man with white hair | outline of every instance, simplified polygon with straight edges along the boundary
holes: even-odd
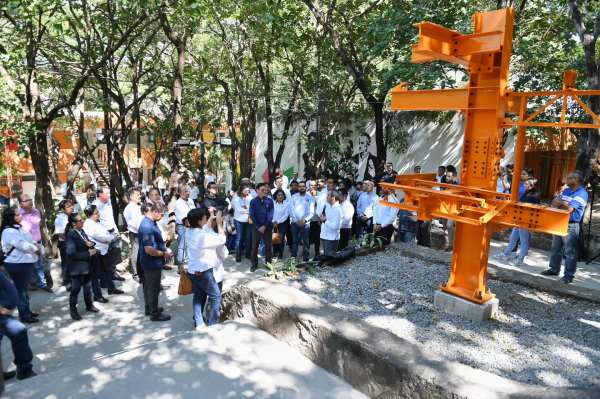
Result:
[[[279,175],[277,176],[282,178],[283,188],[287,189],[289,186],[289,181],[288,177],[284,175],[284,169],[282,168],[281,167],[278,171]]]

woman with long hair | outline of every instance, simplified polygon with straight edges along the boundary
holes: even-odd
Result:
[[[509,254],[516,248],[518,240],[520,239],[521,245],[521,250],[516,259],[512,260],[508,263],[514,266],[520,266],[525,264],[524,260],[527,255],[530,243],[531,231],[514,227],[512,231],[508,246],[502,253],[494,255],[494,258],[501,260],[508,260]],[[520,202],[535,204],[539,204],[540,191],[537,179],[533,178],[529,178],[523,182],[524,184],[524,192],[521,197]]]
[[[283,190],[279,189],[274,192],[273,197],[275,199],[274,208],[273,225],[274,229],[277,229],[278,233],[283,235],[283,241],[279,244],[273,244],[273,253],[280,261],[283,257],[283,253],[285,246],[285,235],[290,225],[290,221],[289,217],[290,213],[289,208],[289,203]]]
[[[100,311],[93,304],[91,286],[91,263],[92,257],[97,253],[94,242],[91,241],[83,229],[83,217],[77,213],[72,213],[68,218],[68,224],[66,232],[66,249],[68,261],[68,272],[72,278],[72,287],[69,300],[71,318],[74,320],[82,320],[77,310],[78,294],[83,286],[84,291],[84,300],[88,311],[96,313]]]
[[[190,211],[187,217],[190,227],[186,236],[186,242],[189,248],[190,256],[188,267],[188,276],[192,282],[194,295],[193,302],[194,319],[200,326],[203,319],[203,306],[207,296],[211,302],[207,326],[216,324],[220,306],[223,274],[222,265],[222,259],[227,256],[227,251],[224,245],[226,240],[223,228],[223,219],[222,212],[218,212],[216,216],[207,210],[198,208]],[[213,232],[210,228],[216,218],[218,233]]]
[[[5,256],[4,268],[11,277],[17,290],[19,299],[18,308],[20,321],[26,323],[34,323],[40,320],[36,318],[39,314],[31,312],[27,295],[28,288],[34,269],[34,265],[41,253],[41,247],[32,237],[28,231],[21,227],[22,216],[20,212],[9,207],[2,212],[2,224],[0,231],[3,252]]]
[[[246,184],[241,184],[237,192],[232,201],[232,206],[234,210],[234,221],[236,232],[236,262],[241,262],[242,251],[245,251],[245,257],[250,260],[251,242],[251,238],[252,228],[249,219],[249,211],[250,201],[254,198],[250,192],[250,186]]]

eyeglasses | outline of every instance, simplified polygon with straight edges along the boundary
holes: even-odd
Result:
[[[83,219],[80,219],[75,222],[77,223],[79,223],[83,222]]]
[[[23,203],[32,202],[34,200],[30,199],[27,199],[29,200],[20,201],[18,202]]]

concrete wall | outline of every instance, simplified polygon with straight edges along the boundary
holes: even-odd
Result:
[[[458,168],[461,161],[463,136],[465,120],[461,113],[456,113],[451,122],[443,125],[432,123],[415,123],[408,127],[409,135],[409,148],[404,154],[396,154],[390,151],[387,160],[393,162],[396,171],[403,174],[412,173],[414,165],[422,166],[422,172],[436,172],[438,166],[452,164]],[[364,180],[369,162],[369,154],[376,154],[373,124],[362,131],[355,131],[351,138],[342,140],[342,147],[351,149],[354,156],[350,159],[338,159],[338,163],[355,164],[358,168],[357,180]],[[286,170],[292,168],[297,171],[302,179],[305,171],[305,165],[302,155],[307,150],[301,139],[303,126],[300,122],[292,127],[293,133],[287,142],[281,166]],[[256,182],[264,181],[267,164],[264,154],[267,145],[266,140],[266,123],[262,122],[258,126],[256,146]],[[513,161],[515,137],[510,134],[505,147],[506,158],[501,162],[504,165]],[[365,131],[371,138],[370,146],[364,152],[360,147],[360,136]],[[280,135],[283,128],[283,123],[274,123],[275,135]],[[279,146],[279,142],[274,142],[274,149],[275,154]],[[364,157],[360,159],[359,155],[365,153]],[[309,128],[314,130],[314,124]]]

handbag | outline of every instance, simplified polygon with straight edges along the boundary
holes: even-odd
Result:
[[[283,234],[279,233],[279,229],[277,228],[276,227],[273,231],[272,236],[272,244],[280,244],[283,242],[283,238],[284,238]]]
[[[181,269],[176,272],[180,275],[180,280],[178,290],[178,294],[182,296],[189,295],[193,293],[193,288],[192,283],[187,274],[187,269]]]
[[[109,270],[117,265],[122,262],[122,256],[120,248],[116,246],[111,247],[107,252],[102,258],[102,270]]]

